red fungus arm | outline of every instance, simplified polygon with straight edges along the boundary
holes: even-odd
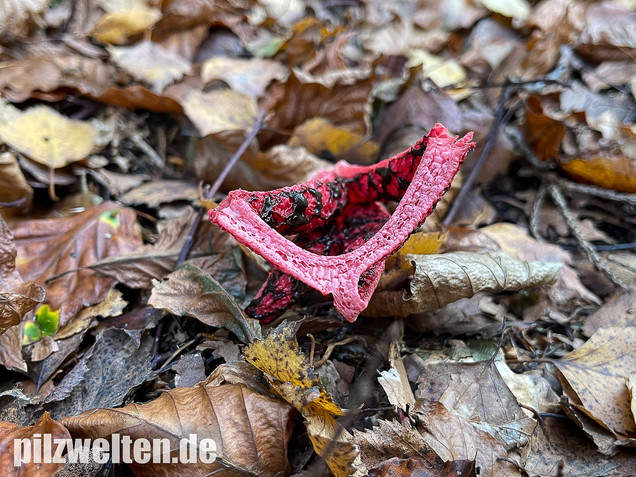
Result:
[[[216,208],[209,212],[210,219],[232,235],[239,241],[261,255],[279,269],[325,294],[332,294],[335,306],[347,320],[353,322],[361,311],[366,307],[383,271],[386,258],[400,247],[413,230],[421,225],[450,185],[466,155],[474,146],[471,132],[460,139],[450,136],[442,125],[436,124],[432,130],[412,147],[396,156],[369,167],[354,166],[341,162],[337,164],[331,174],[325,173],[320,179],[270,192],[256,192],[234,191]],[[381,229],[359,248],[336,256],[318,255],[300,247],[280,234],[313,229],[326,223],[349,203],[368,202],[379,200],[393,200],[402,197],[394,213]],[[302,195],[300,207],[293,201]],[[327,193],[329,201],[322,199]]]

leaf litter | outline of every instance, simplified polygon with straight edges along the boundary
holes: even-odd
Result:
[[[634,10],[627,1],[453,2],[246,2],[133,1],[61,2],[9,2],[0,13],[0,227],[0,474],[65,475],[307,475],[627,476],[635,474],[634,367],[634,150]],[[173,454],[182,436],[213,437],[218,453],[214,463],[52,464],[13,466],[12,437],[36,438],[49,432],[53,437],[98,438],[121,434],[135,439],[167,437]]]

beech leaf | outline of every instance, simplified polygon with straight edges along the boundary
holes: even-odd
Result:
[[[149,300],[148,305],[166,310],[176,315],[185,315],[193,317],[210,326],[223,327],[233,332],[244,343],[248,343],[261,336],[261,329],[257,321],[246,317],[231,295],[210,275],[193,264],[185,263],[161,282],[156,282]]]
[[[410,284],[410,296],[401,291],[386,291],[375,294],[364,314],[368,316],[406,316],[443,307],[447,304],[463,298],[469,298],[479,292],[494,292],[518,290],[522,288],[550,284],[555,282],[561,264],[545,262],[526,261],[515,259],[502,252],[457,252],[437,255],[406,255],[415,266],[415,273]]]
[[[170,443],[171,461],[178,456],[181,439],[196,434],[198,443],[204,438],[215,441],[217,458],[215,462],[208,464],[200,462],[194,464],[162,463],[130,464],[135,476],[220,475],[258,475],[267,476],[284,475],[287,467],[287,447],[293,423],[293,408],[280,401],[260,394],[241,384],[228,384],[217,386],[200,384],[190,388],[177,388],[166,392],[153,401],[145,404],[131,404],[118,409],[107,408],[93,410],[61,420],[74,438],[106,438],[116,433],[134,439],[168,439]]]

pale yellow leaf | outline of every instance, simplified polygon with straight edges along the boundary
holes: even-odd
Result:
[[[213,80],[222,80],[228,84],[232,89],[255,97],[259,97],[263,95],[268,84],[275,79],[280,80],[286,79],[289,70],[280,63],[275,61],[256,58],[245,59],[241,58],[233,58],[221,56],[217,56],[204,61],[201,67],[201,78],[203,83],[207,83]]]
[[[530,4],[524,0],[481,0],[481,2],[485,7],[494,12],[502,15],[508,17],[520,20],[525,20],[528,16],[530,12]]]
[[[53,168],[61,168],[75,161],[86,158],[92,151],[97,133],[90,123],[81,121],[71,120],[47,106],[36,106],[20,114],[15,119],[0,124],[0,140],[37,162]]]
[[[122,44],[126,42],[129,36],[135,35],[143,32],[151,28],[162,16],[159,10],[148,5],[142,0],[106,0],[101,2],[101,6],[107,12],[96,22],[90,35],[97,41],[103,43],[118,44]]]
[[[202,136],[228,131],[240,130],[247,131],[251,130],[257,114],[257,104],[254,98],[241,92],[226,89],[207,92],[193,91],[181,102],[186,115],[194,124]]]
[[[178,55],[166,50],[158,44],[147,39],[129,47],[109,47],[108,51],[113,61],[120,67],[125,70],[134,78],[151,84],[154,92],[158,94],[162,92],[164,88],[176,80],[180,79],[191,70],[190,62]]]

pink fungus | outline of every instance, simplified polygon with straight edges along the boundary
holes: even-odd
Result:
[[[399,249],[411,233],[420,226],[449,187],[466,155],[474,146],[471,132],[460,139],[449,135],[444,125],[436,124],[428,133],[407,150],[371,166],[358,166],[339,161],[332,170],[322,172],[308,182],[268,192],[233,191],[216,208],[209,211],[209,219],[234,236],[237,240],[265,258],[275,267],[261,290],[246,311],[265,322],[271,321],[310,286],[325,294],[332,294],[335,306],[351,323],[367,305],[384,269],[386,258]],[[400,201],[390,218],[381,202]]]

